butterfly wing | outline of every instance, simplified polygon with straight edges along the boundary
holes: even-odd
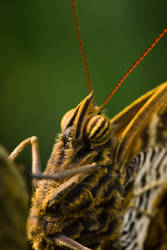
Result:
[[[113,134],[116,138],[119,138],[122,133],[125,129],[129,123],[134,117],[136,114],[148,100],[156,91],[158,88],[158,87],[148,92],[136,100],[131,104],[129,105],[125,108],[119,113],[111,119],[112,128]]]
[[[167,120],[167,82],[149,92],[140,98],[131,105],[124,110],[114,118],[110,121],[113,127],[113,135],[120,139],[117,147],[115,161],[118,165],[123,166],[127,163],[131,161],[132,158],[144,149],[154,146],[157,127],[161,124],[162,130],[159,129],[159,133],[156,139],[159,137],[159,143],[164,144],[167,139],[167,126],[166,124]],[[134,116],[128,117],[131,110]],[[123,126],[117,124],[123,122]],[[161,142],[160,140],[161,136]]]
[[[141,97],[125,109],[119,114],[111,120],[114,136],[118,138],[119,141],[116,152],[115,162],[125,174],[125,207],[124,220],[122,230],[121,242],[123,249],[133,249],[137,250],[146,249],[167,249],[167,241],[165,236],[167,235],[167,223],[166,219],[167,209],[167,140],[167,83],[164,83]]]
[[[148,249],[167,249],[167,221],[166,223],[167,206],[167,150],[165,147],[161,148],[157,148],[150,149],[144,153],[142,152],[131,162],[129,167],[132,169],[138,169],[138,173],[134,181],[133,196],[127,209],[125,213],[122,228],[121,243],[124,250],[133,249],[137,250]],[[126,184],[130,186],[130,183]]]

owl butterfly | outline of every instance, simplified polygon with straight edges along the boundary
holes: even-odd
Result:
[[[34,249],[95,249],[99,250],[104,249],[167,249],[167,129],[167,82],[161,85],[142,96],[110,120],[103,114],[102,109],[111,96],[127,76],[146,55],[167,31],[166,28],[121,79],[107,99],[99,109],[94,103],[91,85],[78,25],[75,1],[72,0],[75,23],[82,56],[88,80],[89,94],[78,106],[65,114],[61,122],[61,132],[54,147],[46,168],[42,175],[41,171],[37,140],[36,136],[29,138],[22,142],[10,155],[10,159],[15,159],[27,144],[32,143],[32,168],[35,190],[32,201],[32,205],[27,225],[28,237],[32,243]]]

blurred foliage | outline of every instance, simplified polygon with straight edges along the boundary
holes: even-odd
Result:
[[[88,93],[83,66],[74,27],[71,4],[71,0],[63,1],[58,0],[50,1],[0,0],[0,30],[1,34],[0,43],[0,105],[1,111],[0,134],[0,142],[11,152],[19,142],[28,137],[34,135],[38,136],[43,167],[44,167],[51,151],[55,136],[60,130],[60,119],[65,112],[78,104]],[[115,1],[107,0],[103,1],[97,0],[78,0],[78,13],[81,32],[86,53],[94,91],[95,102],[100,105],[123,74],[163,29],[167,24],[166,12],[167,6],[167,1],[163,0],[155,1],[137,1],[129,0],[123,1],[119,0]],[[166,69],[167,38],[163,38],[153,50],[129,77],[106,107],[107,114],[111,117],[146,91],[167,80]],[[31,166],[30,150],[26,150],[20,158],[26,165]]]
[[[26,186],[25,181],[19,171],[17,166],[16,166],[11,162],[7,159],[8,155],[2,146],[0,146],[0,175],[1,179],[0,184],[0,205],[1,203],[0,210],[0,243],[1,249],[6,250],[23,250],[28,249],[26,241],[26,221],[28,210],[28,195]]]

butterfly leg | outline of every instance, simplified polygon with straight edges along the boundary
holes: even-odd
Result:
[[[54,238],[54,244],[55,242],[56,246],[59,246],[63,248],[64,250],[64,248],[68,248],[70,250],[89,250],[91,249],[84,246],[70,238],[64,235],[60,235],[62,234],[59,235],[55,237]]]
[[[44,189],[46,194],[40,198],[40,206],[38,209],[36,203],[33,204],[32,208],[35,213],[31,214],[28,220],[28,236],[30,240],[34,243],[34,249],[44,249],[44,247],[42,246],[47,246],[45,249],[67,249],[76,250],[74,249],[86,250],[88,249],[83,242],[86,241],[80,241],[80,235],[82,236],[83,227],[81,227],[81,223],[80,218],[78,218],[79,213],[81,217],[84,213],[89,219],[89,213],[88,211],[90,206],[95,203],[95,199],[91,193],[90,187],[89,180],[88,176],[82,173],[78,173],[57,186],[53,184],[55,183],[51,180],[52,187],[52,191],[47,191],[49,186],[49,182],[41,182],[39,188],[36,193],[37,197],[40,193],[40,190]],[[36,231],[42,231],[41,236],[36,235]],[[92,246],[90,238],[86,245]],[[72,225],[76,218],[77,218],[76,224]],[[44,225],[41,228],[41,222]],[[54,217],[50,217],[53,213]],[[39,216],[40,213],[43,216]]]
[[[11,160],[15,160],[20,154],[24,149],[26,146],[30,144],[32,147],[32,174],[42,173],[41,172],[41,166],[39,153],[38,142],[38,138],[36,136],[32,136],[32,137],[26,139],[19,144],[13,151],[9,156],[10,161]],[[37,181],[39,180],[35,180],[33,183],[36,188],[37,185]]]
[[[67,215],[69,213],[67,211],[71,212],[71,209],[76,212],[79,208],[80,210],[81,205],[84,206],[84,204],[88,204],[85,207],[86,210],[91,203],[95,202],[92,194],[90,188],[86,187],[86,176],[88,175],[84,175],[81,173],[76,175],[73,176],[55,189],[54,191],[47,195],[42,205],[43,205],[42,209],[47,210],[51,210],[56,208],[54,207],[58,207],[60,210],[64,211],[64,206],[66,206],[66,211]],[[71,193],[73,194],[77,193],[78,194],[75,198],[75,203],[71,202],[68,198],[68,197]],[[78,188],[81,190],[79,191],[84,190],[81,192],[77,192]],[[84,192],[84,199],[82,198],[83,194]],[[67,201],[65,203],[65,205],[63,201]]]
[[[52,240],[53,247],[58,246],[60,249],[68,245],[68,249],[79,249],[84,250],[89,249],[83,245],[85,245],[85,240],[81,239],[84,226],[81,227],[82,215],[83,214],[88,217],[88,221],[91,217],[90,223],[96,223],[96,219],[89,214],[89,207],[95,206],[96,201],[93,196],[93,190],[91,190],[90,179],[89,179],[91,175],[88,176],[81,173],[73,176],[58,186],[59,187],[54,188],[52,192],[47,192],[47,196],[46,196],[41,204],[41,214],[45,212],[47,214],[54,214],[54,218],[47,217],[45,216],[44,220],[46,220],[46,228],[55,228],[51,232],[49,236],[47,234],[48,242]],[[93,243],[91,239],[89,239],[86,245],[93,246]],[[102,172],[101,174],[106,171],[100,168],[98,171]],[[87,228],[87,234],[93,230]],[[78,218],[76,224],[76,225],[72,223],[75,222],[75,218]],[[62,232],[67,232],[67,236],[62,234]],[[83,222],[87,225],[87,221]],[[98,233],[98,225],[96,229]],[[81,246],[76,244],[83,244]],[[77,217],[79,213],[80,217]],[[75,241],[81,242],[79,243]],[[92,176],[93,179],[93,173]]]

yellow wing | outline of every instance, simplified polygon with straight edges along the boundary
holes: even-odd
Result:
[[[164,125],[166,129],[158,132],[161,134],[163,144],[167,139],[167,123],[165,124],[166,119],[167,121],[167,81],[154,89],[150,91],[138,99],[133,103],[127,107],[121,112],[112,119],[111,122],[113,130],[113,135],[119,139],[115,161],[120,165],[123,165],[130,160],[133,156],[137,154],[144,149],[149,146],[154,146],[153,144],[155,137],[156,129],[160,123],[163,128]]]

